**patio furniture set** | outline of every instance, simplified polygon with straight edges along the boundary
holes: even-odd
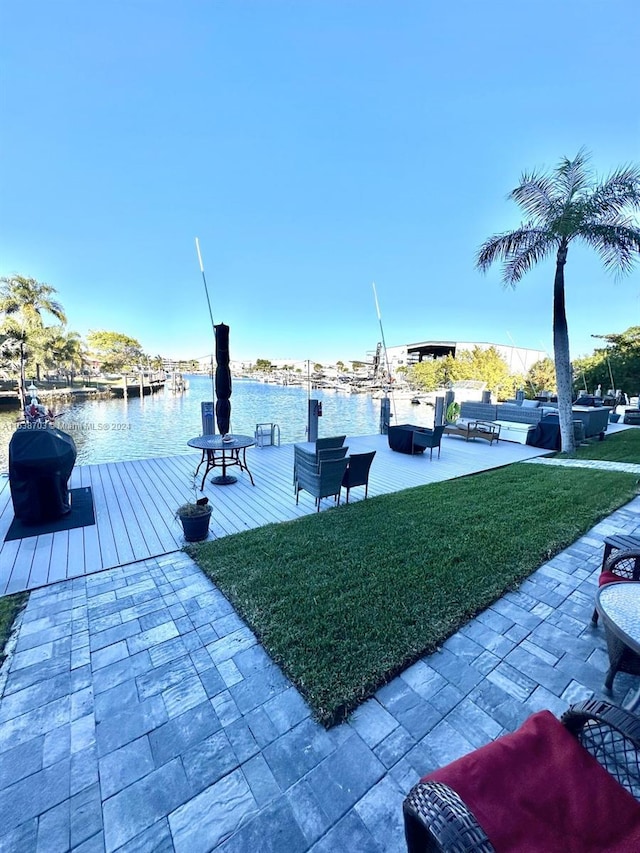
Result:
[[[640,849],[640,718],[633,713],[640,702],[640,690],[624,710],[607,702],[593,699],[573,705],[559,720],[546,710],[531,715],[520,728],[424,776],[410,791],[403,804],[405,835],[409,853],[548,853],[601,853],[629,853]],[[606,690],[611,690],[616,673],[622,671],[640,675],[640,539],[621,535],[606,537],[593,622],[594,628],[600,615],[605,628],[610,664],[605,680]]]
[[[368,492],[369,473],[376,451],[348,455],[348,447],[344,445],[345,435],[317,439],[316,443],[294,444],[294,464],[293,481],[297,504],[301,490],[309,492],[315,499],[316,511],[320,511],[320,503],[323,498],[333,497],[337,506],[340,502],[342,487],[346,488],[346,500],[348,504],[351,487],[364,486],[366,499]]]
[[[495,405],[487,403],[462,402],[459,423],[463,424],[469,421],[480,421],[497,425],[500,431],[499,438],[524,444],[531,443],[533,429],[541,424],[557,422],[558,414],[557,406],[543,401],[526,400],[510,402]],[[607,429],[611,408],[603,406],[584,406],[574,405],[572,409],[575,428],[587,439],[604,433]]]

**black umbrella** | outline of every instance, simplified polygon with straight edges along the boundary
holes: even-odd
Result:
[[[215,379],[216,401],[216,420],[220,434],[224,435],[229,432],[231,407],[230,398],[232,392],[231,375],[229,364],[229,326],[222,324],[214,325],[215,333],[216,369]]]

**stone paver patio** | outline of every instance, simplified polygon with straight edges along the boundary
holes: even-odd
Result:
[[[328,731],[314,722],[304,701],[275,665],[225,599],[184,554],[174,554],[66,581],[32,592],[2,674],[0,712],[0,848],[4,851],[176,851],[180,853],[261,851],[331,853],[342,851],[404,851],[401,800],[420,775],[514,728],[533,711],[546,707],[559,714],[571,703],[593,695],[607,697],[602,686],[607,659],[603,630],[589,625],[605,534],[640,531],[640,501],[638,497],[536,571],[517,591],[506,595],[449,639],[438,652],[419,661],[381,689],[345,723]],[[638,682],[631,676],[617,675],[613,701],[620,705]]]

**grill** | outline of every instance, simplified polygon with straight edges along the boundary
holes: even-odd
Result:
[[[9,446],[9,481],[15,516],[24,523],[37,524],[57,519],[70,512],[68,483],[76,458],[76,446],[71,436],[52,426],[20,428],[12,436]]]

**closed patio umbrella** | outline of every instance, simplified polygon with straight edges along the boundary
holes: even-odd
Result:
[[[230,414],[231,408],[230,399],[232,391],[231,376],[229,364],[229,326],[222,324],[214,325],[215,335],[216,369],[215,380],[216,402],[216,419],[220,435],[228,434],[230,427]]]

